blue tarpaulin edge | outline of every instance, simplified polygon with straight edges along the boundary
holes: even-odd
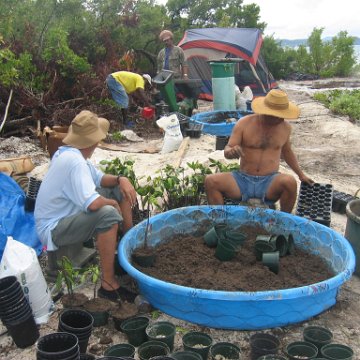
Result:
[[[25,200],[26,196],[22,188],[9,176],[0,172],[0,261],[9,235],[16,240],[32,247],[36,252],[38,256],[42,250],[42,245],[36,232],[34,214],[33,212],[26,212],[24,208]]]

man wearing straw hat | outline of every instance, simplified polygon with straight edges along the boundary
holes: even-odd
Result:
[[[114,256],[117,243],[119,226],[124,233],[132,227],[132,207],[136,201],[136,193],[129,180],[121,175],[117,176],[106,174],[95,168],[90,159],[99,142],[105,138],[109,128],[109,121],[89,111],[83,110],[73,119],[67,135],[63,140],[66,145],[60,147],[53,157],[49,169],[42,182],[36,199],[35,212],[36,228],[41,241],[48,251],[53,251],[60,247],[86,241],[94,235],[96,239],[96,244],[99,254],[102,273],[101,286],[97,295],[112,300],[117,300],[119,296],[124,300],[132,301],[136,295],[122,288],[114,274]]]
[[[312,184],[312,180],[304,174],[299,165],[290,143],[291,125],[284,119],[298,119],[300,112],[298,106],[289,101],[286,93],[277,89],[273,89],[264,97],[258,97],[252,101],[252,108],[255,114],[249,115],[239,120],[234,127],[228,143],[224,149],[224,156],[228,159],[235,159],[240,158],[240,165],[239,170],[231,173],[220,173],[208,175],[205,180],[205,187],[209,205],[224,204],[224,197],[246,202],[250,199],[259,199],[267,205],[272,205],[279,200],[281,212],[292,212],[297,196],[297,181],[292,175],[279,173],[279,169],[281,157],[285,161],[298,177],[300,181]]]

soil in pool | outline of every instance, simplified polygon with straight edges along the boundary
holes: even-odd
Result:
[[[294,254],[281,257],[278,275],[272,272],[255,258],[254,245],[257,234],[267,234],[265,230],[250,226],[242,226],[241,231],[248,237],[233,260],[222,262],[215,257],[215,248],[209,248],[204,242],[203,237],[179,236],[156,247],[156,260],[153,266],[149,268],[143,268],[133,262],[133,266],[152,277],[168,282],[194,288],[230,291],[261,291],[294,288],[316,283],[328,279],[334,275],[324,260],[297,247],[296,246]]]

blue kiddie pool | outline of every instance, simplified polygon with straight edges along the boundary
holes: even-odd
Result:
[[[226,218],[229,225],[235,227],[247,224],[260,224],[270,233],[287,235],[291,233],[297,246],[324,259],[336,275],[324,281],[306,286],[295,288],[270,291],[248,292],[234,292],[206,290],[176,285],[146,275],[131,265],[131,253],[138,247],[143,246],[146,226],[145,220],[126,233],[119,245],[118,251],[120,264],[137,282],[141,293],[154,307],[171,316],[204,326],[223,329],[252,330],[284,326],[306,320],[324,311],[334,305],[341,285],[351,277],[355,266],[355,257],[351,246],[345,238],[330,228],[309,220],[274,210],[236,206],[194,206],[176,209],[150,217],[151,231],[148,245],[155,246],[162,242],[177,238],[178,234],[200,236],[214,224],[222,222]]]
[[[197,124],[201,124],[203,126],[202,133],[219,136],[230,136],[233,128],[238,120],[245,116],[254,113],[251,111],[241,111],[233,110],[235,111],[219,110],[214,111],[197,113],[190,118],[190,122],[193,122]]]

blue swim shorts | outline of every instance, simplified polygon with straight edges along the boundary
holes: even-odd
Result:
[[[265,204],[269,205],[273,205],[274,201],[266,199],[266,193],[273,179],[280,173],[274,172],[268,175],[264,176],[259,176],[249,175],[243,172],[239,171],[233,171],[232,174],[241,192],[242,196],[241,200],[245,202],[252,198],[261,199]]]

